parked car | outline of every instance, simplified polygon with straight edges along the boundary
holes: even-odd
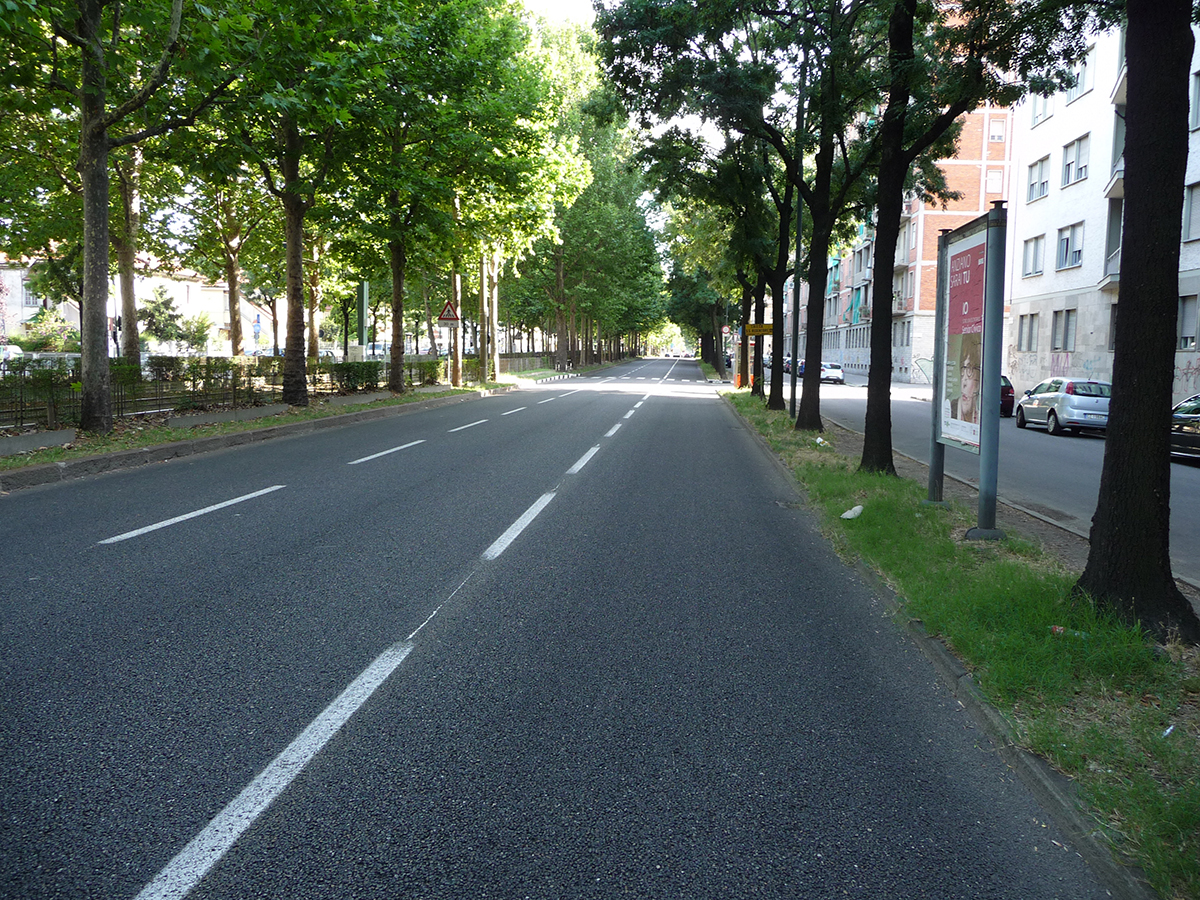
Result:
[[[1002,417],[1012,417],[1014,413],[1015,391],[1011,381],[1005,376],[1001,374],[1001,394],[1000,413]]]
[[[1172,455],[1200,458],[1200,393],[1182,401],[1173,408],[1170,442],[1170,451]]]
[[[845,380],[843,371],[840,365],[822,362],[820,380],[823,382],[845,384]]]
[[[1107,427],[1111,387],[1109,383],[1084,379],[1053,378],[1043,381],[1030,391],[1016,404],[1016,424],[1019,429],[1031,423],[1045,426],[1049,434],[1058,435],[1074,429],[1103,429]]]

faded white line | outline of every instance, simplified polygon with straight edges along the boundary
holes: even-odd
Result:
[[[576,389],[561,395],[559,395],[559,398],[564,398],[580,392],[580,389]]]
[[[615,435],[620,428],[622,423],[616,423],[604,436],[605,438],[609,438]]]
[[[483,553],[483,560],[493,560],[503,553],[507,548],[550,502],[555,497],[555,492],[551,491],[543,495]]]
[[[521,407],[502,413],[502,416],[507,416],[524,410],[528,407]]]
[[[592,448],[588,451],[568,470],[566,474],[571,475],[577,474],[590,460],[599,450],[601,446],[597,445]]]
[[[204,508],[132,531],[99,541],[99,544],[112,544],[120,542],[163,528],[225,508],[282,489],[286,485],[276,485],[271,487]]]
[[[553,397],[540,401],[538,401],[538,405],[541,405],[550,402],[558,398]]]
[[[635,410],[631,409],[631,410],[627,412],[623,418],[625,419],[629,419],[634,414]]]
[[[137,896],[137,900],[177,900],[186,896],[228,851],[238,839],[286,788],[346,722],[388,678],[412,650],[412,644],[402,642],[389,647],[361,674],[281,753],[182,850]]]
[[[453,433],[467,429],[487,422],[489,420],[484,419],[451,429],[446,433]]]
[[[634,409],[640,408],[643,404],[645,402],[644,400],[638,402],[634,405]]]
[[[371,455],[349,462],[348,465],[355,465],[382,457],[397,452],[401,451],[425,442],[424,439],[421,439]]]

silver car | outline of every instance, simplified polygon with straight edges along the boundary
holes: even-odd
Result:
[[[1088,429],[1103,429],[1107,428],[1111,387],[1110,383],[1084,379],[1053,378],[1043,381],[1030,391],[1018,402],[1016,412],[1016,426],[1024,429],[1028,423],[1043,425],[1051,435],[1061,435],[1069,430]]]

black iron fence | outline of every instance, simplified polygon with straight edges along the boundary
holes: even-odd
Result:
[[[283,357],[187,357],[147,356],[140,367],[115,358],[110,361],[113,413],[118,417],[229,406],[253,406],[281,400]],[[0,427],[21,427],[33,425],[54,429],[79,422],[81,373],[79,354],[36,354],[0,362]],[[345,394],[378,389],[389,384],[390,360],[340,361],[330,356],[307,360],[308,389],[311,395]],[[410,385],[435,384],[448,381],[445,358],[405,356],[405,379]],[[546,366],[546,360],[539,355],[514,354],[501,357],[501,372],[517,372]],[[467,383],[478,383],[479,364],[475,358],[464,359],[463,376]]]

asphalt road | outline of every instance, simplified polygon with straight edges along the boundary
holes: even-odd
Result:
[[[1098,432],[1051,437],[1042,427],[1031,425],[1024,430],[1016,428],[1015,418],[1001,419],[998,488],[1000,497],[1087,536],[1096,507],[1104,450],[1104,436]],[[1200,586],[1200,464],[1177,460],[1172,462],[1171,554],[1174,574]],[[926,463],[930,456],[931,387],[896,383],[892,388],[893,449]],[[864,427],[866,396],[865,378],[851,375],[847,385],[822,384],[821,389],[821,414],[844,426],[861,432]],[[948,445],[945,457],[946,472],[977,485],[980,457]],[[790,398],[790,376],[785,374],[785,395]]]
[[[0,896],[7,898],[701,897],[1096,898],[1107,894],[960,707],[875,593],[831,553],[782,470],[703,380],[694,361],[652,360],[516,393],[19,492],[0,500],[0,536],[6,549],[0,620]]]

